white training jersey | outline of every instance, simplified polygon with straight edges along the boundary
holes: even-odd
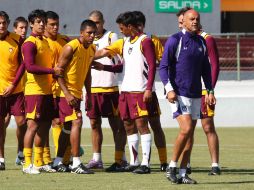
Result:
[[[118,86],[118,82],[117,73],[110,72],[106,71],[100,71],[93,69],[91,69],[91,77],[92,75],[91,87],[113,87]],[[110,31],[106,31],[102,37],[100,39],[96,40],[95,39],[93,43],[96,45],[96,50],[99,50],[104,48],[108,46],[112,43],[118,39],[118,38],[117,34]],[[111,59],[107,57],[102,58],[97,60],[96,61],[101,63],[105,65],[111,65],[118,64],[119,58],[116,56]]]
[[[141,44],[142,40],[146,38],[148,36],[144,34],[140,36],[139,37],[135,42],[131,43],[130,41],[130,37],[127,37],[124,42],[123,51],[124,70],[123,71],[123,80],[121,88],[121,91],[130,92],[134,91],[135,92],[143,92],[145,91],[147,87],[148,77],[148,73],[149,67],[146,59],[143,54],[141,50]]]

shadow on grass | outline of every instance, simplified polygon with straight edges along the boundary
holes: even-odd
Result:
[[[252,168],[248,169],[244,168],[240,168],[236,169],[232,168],[222,167],[221,169],[222,175],[224,174],[228,174],[235,175],[233,174],[240,175],[254,175],[254,169]],[[192,167],[192,172],[194,173],[198,172],[196,173],[208,173],[210,170],[210,168],[204,168],[198,167],[194,167],[193,169]]]

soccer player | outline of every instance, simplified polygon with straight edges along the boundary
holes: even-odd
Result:
[[[161,171],[166,171],[167,165],[167,153],[165,135],[162,129],[160,121],[160,108],[156,92],[155,91],[154,86],[153,88],[152,97],[152,101],[148,106],[149,119],[149,123],[153,131],[155,144],[158,150],[159,157],[161,165],[160,167]],[[156,60],[157,63],[160,63],[164,49],[158,37],[152,34],[148,34],[146,33],[152,40],[153,43],[155,48]],[[146,19],[144,14],[140,11],[136,11],[132,12],[136,15],[136,17],[139,27],[140,32],[143,33],[145,27]]]
[[[46,14],[46,22],[44,36],[45,38],[48,42],[50,48],[53,54],[53,66],[54,68],[57,64],[59,57],[61,51],[64,45],[70,41],[68,37],[64,35],[62,35],[58,33],[59,27],[59,18],[58,14],[52,11],[47,11]],[[59,136],[61,132],[63,126],[59,118],[59,111],[56,99],[56,81],[57,80],[53,79],[52,86],[52,90],[54,101],[54,118],[52,121],[52,128],[53,140],[55,147],[55,155],[57,155],[58,143]],[[49,165],[52,161],[50,156],[49,139],[50,138],[47,138],[43,153],[44,164]],[[67,158],[63,160],[65,164],[69,163],[70,155],[70,148],[67,148],[66,155]]]
[[[204,131],[206,135],[212,163],[211,171],[207,174],[212,175],[220,175],[221,171],[220,172],[219,161],[219,141],[218,136],[215,129],[214,122],[214,118],[213,120],[214,115],[215,105],[212,105],[206,104],[205,99],[206,94],[207,96],[207,91],[203,89],[202,91],[201,114],[201,123]],[[212,85],[214,89],[215,87],[219,73],[219,56],[217,46],[215,41],[213,37],[202,30],[202,28],[200,24],[198,34],[202,36],[204,38],[206,42],[209,60],[211,65],[212,77]],[[179,26],[180,30],[182,28],[182,24],[183,16],[186,11],[191,9],[190,7],[186,7],[182,9],[177,13],[177,14]],[[186,158],[187,158],[190,163],[190,161],[191,150],[193,145],[194,140],[192,138],[189,143],[189,140],[185,149]],[[191,168],[189,163],[188,162],[187,169],[187,173],[191,174]]]
[[[101,127],[102,122],[101,117],[107,117],[112,130],[115,144],[115,162],[110,167],[105,170],[108,172],[113,172],[122,171],[126,164],[126,160],[122,160],[125,156],[124,152],[126,141],[126,133],[122,122],[119,116],[118,102],[119,94],[117,73],[110,72],[106,71],[100,71],[93,69],[91,71],[92,80],[91,85],[92,108],[87,112],[87,116],[89,117],[92,130],[92,135],[93,157],[86,166],[88,168],[99,169],[103,168],[103,164],[101,156],[101,148],[103,139],[103,135]],[[103,14],[97,10],[93,10],[89,15],[89,19],[95,22],[97,27],[96,37],[93,43],[96,45],[97,50],[103,49],[104,47],[108,46],[112,43],[118,39],[117,34],[111,31],[104,29],[104,21]],[[118,64],[119,59],[116,57],[111,58],[105,57],[98,60],[97,61],[103,64],[108,65],[113,65]]]
[[[111,45],[96,52],[95,58],[99,58],[107,56],[112,56],[117,54],[122,56],[124,61],[124,67],[123,80],[121,88],[121,93],[119,99],[119,104],[120,116],[124,122],[124,126],[126,131],[130,154],[130,165],[126,167],[126,171],[131,171],[138,174],[145,174],[150,173],[150,155],[152,138],[148,126],[148,110],[147,112],[148,105],[152,98],[152,87],[154,82],[156,67],[156,63],[154,46],[150,38],[146,35],[140,32],[138,28],[138,24],[135,15],[131,12],[125,12],[117,17],[116,21],[118,24],[120,31],[125,37],[124,39],[120,39],[113,43]],[[139,139],[138,132],[140,133],[143,158],[140,166],[138,158],[138,153]],[[119,65],[112,66],[104,65],[102,70],[109,70],[114,69],[116,72],[122,70]]]
[[[86,102],[88,111],[91,107],[91,63],[94,56],[95,50],[95,45],[93,45],[93,41],[95,36],[96,30],[96,25],[93,21],[89,20],[84,20],[81,24],[80,30],[80,34],[79,38],[73,40],[68,43],[64,46],[62,51],[60,55],[59,61],[57,67],[63,69],[62,73],[58,78],[58,83],[56,91],[58,102],[59,108],[59,112],[60,120],[64,123],[64,127],[60,135],[59,140],[59,145],[58,149],[57,156],[54,161],[54,168],[59,172],[67,172],[67,167],[62,163],[62,159],[65,149],[70,141],[71,147],[71,151],[73,159],[73,163],[71,167],[71,172],[79,174],[92,174],[93,172],[86,168],[81,162],[79,155],[80,139],[82,124],[82,113],[80,109],[80,105],[82,97],[82,90],[84,83],[85,85],[87,98]]]
[[[13,25],[13,30],[16,34],[20,35],[24,40],[26,38],[28,27],[28,21],[23,17],[17,17],[14,22]]]
[[[52,91],[52,74],[59,74],[61,69],[57,67],[52,68],[52,52],[49,47],[47,40],[43,37],[45,26],[46,13],[42,10],[37,9],[31,12],[28,16],[28,18],[32,33],[31,33],[22,46],[22,52],[27,73],[27,78],[25,86],[25,107],[27,123],[27,129],[24,140],[24,149],[25,163],[23,166],[23,172],[29,174],[38,174],[42,171],[48,169],[43,167],[43,150],[46,140],[48,132],[50,128],[54,109]],[[33,142],[34,144],[34,161],[32,165]]]
[[[1,80],[0,87],[0,170],[5,170],[4,148],[6,129],[5,122],[5,118],[8,114],[9,116],[14,115],[17,125],[18,149],[18,156],[20,165],[23,160],[23,141],[24,135],[26,128],[26,123],[24,111],[24,100],[23,87],[21,83],[19,82],[24,72],[24,67],[21,63],[21,56],[20,47],[23,42],[22,38],[18,35],[8,31],[8,26],[10,22],[8,14],[4,11],[0,11],[0,58],[0,82]]]
[[[170,103],[173,115],[173,117],[177,119],[180,127],[180,131],[174,145],[172,158],[167,170],[167,178],[173,183],[196,184],[197,182],[189,177],[186,173],[187,164],[188,162],[183,155],[181,167],[179,170],[179,179],[177,178],[176,173],[177,162],[180,156],[183,152],[188,140],[193,138],[196,122],[200,117],[201,100],[202,92],[201,77],[202,77],[209,95],[206,96],[206,102],[211,105],[215,104],[216,100],[214,96],[214,92],[212,87],[211,70],[204,39],[196,33],[199,31],[200,19],[199,13],[194,10],[189,10],[184,14],[183,23],[183,30],[169,37],[165,45],[165,50],[160,65],[160,76],[166,90],[166,94],[167,98]]]

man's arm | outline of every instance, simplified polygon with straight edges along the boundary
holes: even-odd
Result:
[[[86,111],[90,110],[92,106],[91,97],[91,67],[90,67],[88,72],[86,76],[85,82],[84,83],[86,91],[86,99],[87,97],[86,101],[87,107],[86,105],[87,110]]]
[[[57,67],[61,68],[63,72],[58,75],[58,83],[62,90],[69,105],[74,106],[72,107],[76,107],[78,106],[78,102],[76,98],[70,93],[66,85],[64,77],[64,73],[67,66],[70,62],[73,56],[73,50],[71,46],[67,45],[66,44],[63,48],[62,52],[61,52],[57,66]]]
[[[219,55],[217,47],[215,40],[212,36],[209,36],[205,39],[206,41],[208,52],[208,54],[211,66],[212,78],[212,87],[215,88],[216,83],[218,79],[220,69],[219,60]]]
[[[27,72],[40,75],[47,74],[53,74],[55,73],[54,69],[50,68],[47,68],[36,65],[35,61],[35,57],[37,53],[36,45],[34,43],[30,42],[25,42],[22,47],[22,51],[24,59],[24,61]]]
[[[160,63],[159,70],[159,74],[162,82],[164,86],[166,92],[166,96],[169,102],[173,103],[177,100],[177,96],[174,90],[170,81],[170,65],[172,65],[175,61],[174,59],[178,43],[176,38],[170,37],[167,41],[165,45],[163,55]]]

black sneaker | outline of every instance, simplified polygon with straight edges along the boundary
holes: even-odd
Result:
[[[208,175],[220,175],[221,173],[221,171],[219,167],[212,167],[210,173],[209,171]]]
[[[77,167],[73,168],[72,167],[71,173],[82,174],[94,174],[94,172],[85,167],[85,164],[84,166],[81,162]]]
[[[186,174],[191,174],[192,172],[192,171],[191,167],[187,167],[186,170]]]
[[[189,177],[188,176],[186,173],[184,177],[180,177],[178,180],[178,183],[181,184],[197,184],[197,181],[194,180]]]
[[[5,163],[4,162],[0,162],[0,170],[5,170]]]
[[[114,163],[109,167],[105,169],[107,170],[104,171],[109,172],[124,172],[125,170],[126,163],[125,165],[120,164],[116,162]]]
[[[55,170],[57,171],[55,172],[62,172],[60,173],[69,172],[71,171],[68,166],[67,166],[62,163],[56,166],[51,167]]]
[[[139,174],[147,174],[151,173],[151,171],[149,167],[145,165],[141,165],[141,166],[135,169],[132,173]]]
[[[127,172],[132,172],[139,167],[139,165],[135,166],[136,165],[126,165],[128,166],[124,167],[124,171]]]
[[[168,166],[166,170],[166,176],[169,181],[171,181],[172,184],[177,184],[178,183],[178,179],[176,175],[177,169],[176,167],[170,167]]]
[[[160,165],[160,169],[162,172],[166,172],[166,171],[168,164],[169,163],[164,163]]]

